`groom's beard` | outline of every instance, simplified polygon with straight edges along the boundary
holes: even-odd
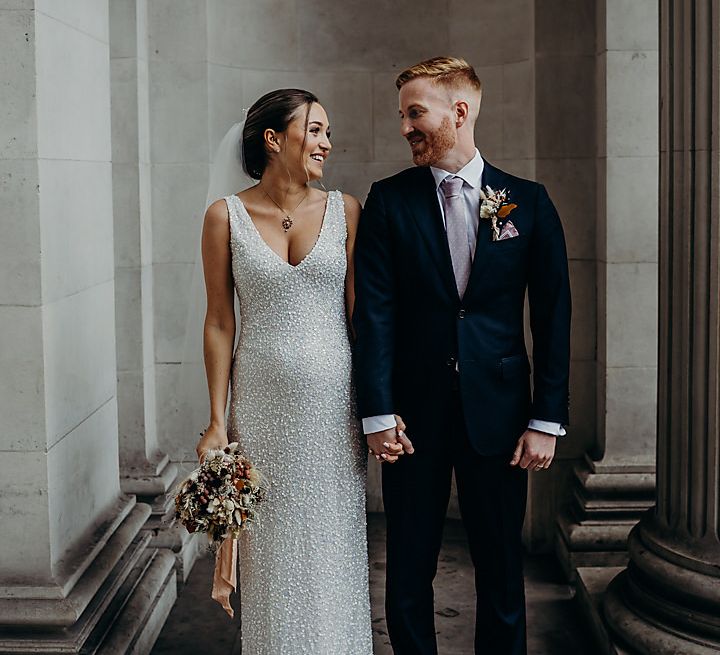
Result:
[[[456,134],[452,123],[448,117],[444,117],[437,131],[431,134],[421,133],[424,139],[413,152],[413,161],[416,166],[430,166],[443,159],[446,154],[456,145]]]

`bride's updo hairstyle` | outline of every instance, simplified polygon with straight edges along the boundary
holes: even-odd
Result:
[[[259,181],[267,165],[269,154],[265,144],[264,135],[265,130],[270,129],[280,133],[285,131],[297,113],[302,107],[306,107],[306,130],[310,108],[313,103],[318,102],[318,98],[311,92],[297,89],[279,89],[266,94],[256,101],[248,111],[242,137],[243,168],[248,176]]]

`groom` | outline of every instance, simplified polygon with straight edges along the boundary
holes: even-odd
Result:
[[[521,532],[525,512],[528,470],[547,470],[554,456],[556,437],[564,435],[568,417],[570,294],[565,243],[560,219],[543,185],[506,174],[483,159],[474,145],[474,126],[480,109],[481,85],[472,67],[459,58],[434,58],[407,69],[397,79],[402,135],[409,141],[415,167],[373,184],[360,220],[356,249],[355,352],[358,402],[369,450],[385,461],[382,480],[387,527],[386,621],[396,655],[437,654],[432,589],[454,469],[459,503],[474,566],[477,597],[475,652],[490,655],[526,654]],[[533,341],[533,393],[530,386],[530,366],[525,347],[523,321],[526,290]],[[405,437],[396,438],[394,414],[403,416],[415,453],[398,456],[403,446],[412,451]]]

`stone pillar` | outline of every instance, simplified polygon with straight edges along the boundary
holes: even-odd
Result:
[[[716,0],[661,0],[661,11],[660,288],[658,416],[657,504],[632,531],[629,541],[630,564],[609,586],[603,610],[612,632],[622,645],[618,652],[694,655],[720,652],[720,312],[720,51],[720,3]]]
[[[575,578],[578,568],[620,566],[627,564],[627,536],[642,514],[652,503],[654,486],[657,353],[657,270],[658,70],[657,3],[653,0],[604,0],[597,3],[595,73],[597,84],[597,216],[596,227],[597,321],[597,414],[594,437],[584,456],[573,468],[573,498],[558,522],[556,550],[568,578]],[[582,308],[573,279],[574,310]]]
[[[116,346],[118,365],[118,413],[121,483],[125,492],[138,494],[149,501],[167,492],[177,473],[177,467],[169,462],[169,456],[158,449],[156,426],[153,317],[152,312],[152,248],[148,108],[147,11],[146,0],[121,0],[112,3],[110,19],[112,154],[115,266]]]
[[[177,568],[181,581],[186,579],[197,554],[199,540],[190,536],[174,519],[174,498],[172,492],[179,476],[178,466],[170,461],[170,454],[161,449],[158,442],[153,287],[153,242],[150,134],[148,0],[112,0],[110,15],[110,38],[113,196],[114,206],[116,345],[118,368],[118,418],[121,485],[124,492],[136,494],[142,501],[151,505],[152,513],[145,527],[153,532],[152,546],[171,548],[176,554]]]
[[[111,87],[113,203],[115,260],[116,347],[118,366],[118,413],[121,483],[123,490],[150,499],[167,492],[177,473],[177,468],[157,446],[152,291],[152,247],[148,107],[147,10],[146,0],[121,0],[112,3],[110,19]]]
[[[3,236],[0,243],[0,453],[0,652],[148,652],[175,597],[173,558],[168,552],[147,547],[150,536],[141,530],[151,509],[120,489],[118,459],[110,121],[108,2],[85,3],[82,9],[72,4],[25,1],[0,10],[0,37],[4,53],[0,65],[3,88],[3,119],[0,123],[0,186],[3,190],[2,216]]]

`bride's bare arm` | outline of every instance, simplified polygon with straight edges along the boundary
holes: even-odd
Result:
[[[346,243],[347,259],[347,268],[345,288],[346,300],[347,316],[351,326],[352,315],[354,310],[355,293],[354,288],[354,254],[355,238],[361,210],[361,206],[358,200],[354,197],[347,194],[343,194],[346,222],[348,234]]]
[[[227,207],[224,200],[220,200],[209,206],[204,219],[202,238],[202,257],[207,300],[207,309],[204,324],[204,358],[210,403],[210,424],[197,449],[199,457],[209,448],[224,447],[227,443],[225,416],[235,334],[234,293],[231,265],[229,224]]]

